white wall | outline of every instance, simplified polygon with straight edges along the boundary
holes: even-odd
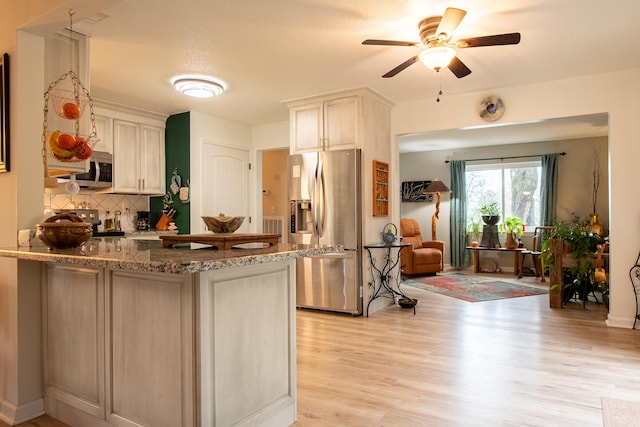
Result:
[[[578,78],[496,89],[488,92],[443,97],[439,104],[430,99],[398,104],[392,112],[393,135],[485,125],[477,113],[477,104],[489,93],[502,97],[507,108],[500,123],[515,123],[552,118],[601,113],[609,113],[609,170],[611,266],[610,272],[611,288],[610,312],[607,321],[610,326],[631,327],[635,313],[635,300],[627,273],[635,262],[640,245],[636,239],[627,237],[640,235],[640,199],[633,196],[635,188],[633,172],[637,170],[637,160],[640,156],[640,146],[637,142],[637,119],[640,115],[640,81],[638,77],[640,70],[635,69],[618,72],[587,76]]]
[[[203,155],[202,150],[204,141],[218,145],[238,148],[251,149],[251,128],[246,125],[194,111],[190,111],[190,148],[191,192],[191,230],[195,230],[203,223],[200,217],[202,214],[203,184],[197,177],[203,177],[202,162]],[[256,171],[253,167],[249,172],[249,180],[250,186],[248,194],[254,194],[258,192],[256,185]],[[256,198],[249,198],[249,211],[251,217],[256,217]],[[250,224],[250,231],[255,232],[256,220]],[[254,158],[250,160],[255,165]]]

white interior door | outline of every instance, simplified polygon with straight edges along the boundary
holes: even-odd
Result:
[[[203,178],[202,187],[202,215],[215,216],[222,213],[228,216],[245,216],[245,220],[237,232],[241,233],[249,231],[249,151],[239,148],[234,148],[205,142],[203,146],[202,173]]]

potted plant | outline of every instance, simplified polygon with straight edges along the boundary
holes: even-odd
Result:
[[[500,226],[500,230],[506,234],[505,244],[505,248],[510,249],[516,249],[519,245],[517,238],[523,234],[523,227],[524,223],[517,217],[507,217],[504,221]]]
[[[588,222],[582,221],[575,215],[572,223],[557,223],[556,228],[542,246],[542,258],[545,264],[551,269],[554,265],[554,254],[549,250],[553,241],[560,239],[564,241],[564,249],[571,255],[572,261],[571,266],[565,268],[564,275],[568,276],[563,288],[563,301],[566,302],[576,291],[580,291],[580,297],[584,300],[589,291],[593,290],[595,282],[593,276],[596,268],[595,263],[595,255],[606,242],[604,238],[589,231]],[[559,284],[551,286],[550,290],[558,290]]]
[[[500,218],[500,209],[498,204],[495,200],[484,204],[478,209],[482,217],[483,222],[488,225],[496,225]]]
[[[472,246],[478,246],[478,242],[481,234],[481,223],[477,217],[478,216],[473,216],[475,217],[471,218],[467,228],[467,235],[469,239],[468,243]]]

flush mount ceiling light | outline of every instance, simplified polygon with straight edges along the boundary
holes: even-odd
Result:
[[[219,83],[209,79],[200,77],[181,77],[174,80],[172,84],[176,90],[188,96],[200,98],[206,98],[220,95],[225,91],[224,87]]]
[[[429,48],[420,53],[419,56],[420,61],[429,68],[436,71],[447,67],[456,55],[456,51],[452,48],[447,46],[438,46]]]

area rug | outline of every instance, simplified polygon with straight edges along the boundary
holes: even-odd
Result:
[[[634,402],[602,397],[602,403],[603,423],[604,427],[627,427],[638,426],[640,422],[640,402]]]
[[[535,295],[548,294],[548,290],[519,284],[503,280],[497,280],[492,277],[455,273],[447,273],[434,276],[430,276],[418,278],[413,278],[403,281],[401,286],[408,286],[444,295],[469,302],[479,302]]]

